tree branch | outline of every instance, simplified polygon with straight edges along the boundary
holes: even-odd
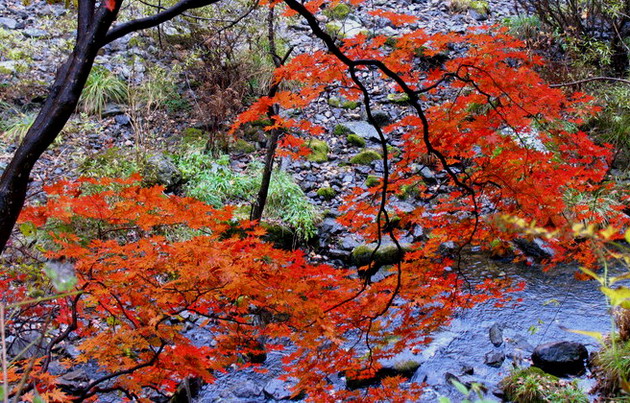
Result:
[[[103,45],[110,43],[132,32],[154,27],[175,17],[183,13],[188,10],[202,7],[219,2],[221,0],[182,0],[173,6],[159,13],[152,16],[134,20],[115,26],[108,32],[104,39]]]

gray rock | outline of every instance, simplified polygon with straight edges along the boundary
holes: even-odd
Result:
[[[122,114],[115,116],[115,122],[119,125],[124,126],[129,125],[131,121],[129,117],[129,116]]]
[[[532,359],[533,365],[550,374],[558,376],[574,375],[578,375],[584,372],[584,366],[585,362],[588,357],[588,352],[585,346],[581,343],[566,341],[559,341],[538,345],[532,354]]]
[[[293,379],[283,380],[277,379],[273,379],[265,385],[264,389],[264,393],[269,397],[273,398],[277,400],[282,400],[291,399],[294,395],[290,388],[294,387],[297,383],[297,380]]]
[[[4,17],[0,17],[0,27],[7,29],[13,30],[18,28],[18,21],[12,18]]]
[[[247,381],[239,385],[239,387],[234,389],[233,393],[236,397],[243,398],[253,398],[258,397],[262,394],[263,388],[259,384],[254,382],[248,379]]]
[[[489,330],[489,338],[491,342],[495,347],[499,347],[503,342],[503,333],[502,328],[498,323],[494,323]]]
[[[499,351],[493,351],[486,353],[484,359],[484,363],[489,366],[498,368],[501,367],[501,366],[505,359],[505,355],[503,352]]]
[[[147,186],[158,185],[164,185],[168,190],[172,190],[181,183],[182,177],[181,173],[179,170],[171,160],[171,159],[163,155],[150,157],[143,171],[144,181]]]
[[[352,132],[358,135],[367,140],[374,141],[380,141],[380,139],[377,131],[369,122],[365,121],[355,121],[351,122],[345,122],[340,124]],[[387,135],[385,138],[387,139]]]
[[[23,31],[23,32],[26,37],[33,38],[40,38],[48,36],[47,32],[43,30],[34,28],[28,28]]]

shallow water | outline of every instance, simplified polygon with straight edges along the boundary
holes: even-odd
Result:
[[[597,340],[589,337],[565,331],[561,327],[590,331],[609,332],[612,322],[604,298],[593,281],[583,282],[574,279],[575,267],[558,268],[546,273],[539,268],[507,264],[498,265],[494,262],[478,260],[468,267],[471,276],[484,272],[500,276],[506,275],[526,282],[526,289],[513,295],[522,298],[522,302],[498,308],[491,302],[460,312],[444,330],[435,334],[434,339],[419,355],[422,364],[412,378],[412,382],[426,382],[429,386],[420,401],[433,403],[440,396],[449,396],[453,402],[461,401],[464,397],[446,381],[446,373],[454,374],[463,382],[480,382],[488,388],[487,396],[491,397],[499,381],[508,374],[514,365],[529,365],[529,359],[535,345],[554,341],[567,340],[584,343],[590,353],[598,348]],[[281,390],[287,386],[272,380],[281,373],[281,351],[270,354],[264,366],[271,371],[265,376],[248,370],[221,375],[215,384],[203,386],[197,402],[268,402],[275,401],[265,390]],[[484,357],[488,352],[504,352],[506,359],[498,369],[484,364]],[[503,328],[503,344],[498,347],[492,346],[489,336],[489,329],[495,322]],[[585,390],[589,390],[593,383],[586,374],[579,382]],[[338,386],[343,382],[337,378]]]

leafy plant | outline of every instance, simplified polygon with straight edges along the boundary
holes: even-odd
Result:
[[[89,114],[101,115],[107,103],[110,102],[122,103],[126,101],[128,96],[128,89],[126,83],[104,67],[95,66],[89,76],[79,102],[81,110]]]

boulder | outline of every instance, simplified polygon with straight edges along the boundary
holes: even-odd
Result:
[[[588,357],[588,352],[585,346],[581,343],[566,341],[559,341],[538,345],[532,354],[532,359],[533,365],[550,374],[557,376],[578,375],[584,372],[585,361]]]
[[[505,359],[505,355],[503,352],[499,351],[493,351],[486,353],[486,354],[484,358],[484,363],[489,366],[499,368],[503,363]]]
[[[171,160],[171,159],[163,155],[159,155],[149,158],[143,170],[144,184],[148,186],[160,185],[164,186],[168,191],[172,191],[182,182],[182,176],[180,171]]]
[[[494,323],[489,330],[489,338],[491,342],[495,347],[499,347],[503,342],[503,331],[501,326],[497,323]]]

